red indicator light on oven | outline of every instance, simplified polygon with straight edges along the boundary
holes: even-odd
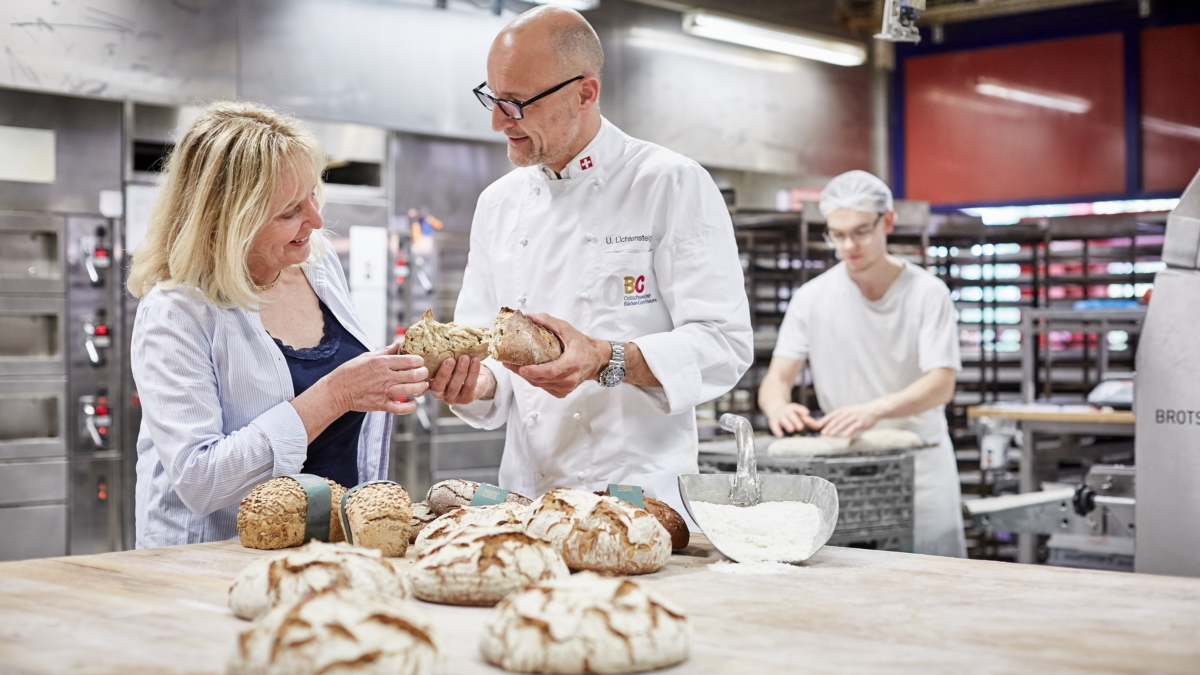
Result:
[[[107,426],[102,426],[97,428],[97,430],[100,435],[106,435],[108,430]]]
[[[96,258],[108,258],[108,250],[104,248],[96,248],[94,253]]]
[[[95,408],[95,413],[100,416],[107,415],[109,412],[108,407],[104,405],[97,405]]]
[[[94,330],[94,334],[100,336],[107,335],[109,331],[107,326],[102,324],[95,326]]]

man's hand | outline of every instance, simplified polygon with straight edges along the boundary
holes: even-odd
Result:
[[[612,349],[609,342],[588,337],[564,321],[545,314],[529,314],[530,319],[555,333],[563,343],[564,353],[556,360],[540,365],[518,367],[506,364],[507,368],[534,386],[543,389],[557,398],[564,398],[584,382],[597,380],[600,370],[610,361]]]
[[[443,362],[434,378],[429,384],[429,390],[433,393],[434,397],[452,405],[467,404],[479,399],[490,399],[494,395],[496,383],[493,373],[477,359],[464,355],[456,359],[448,359]]]
[[[848,406],[836,409],[809,426],[821,430],[823,436],[833,436],[848,437],[860,431],[871,429],[881,418],[884,413],[881,402],[877,400],[858,405]]]
[[[817,428],[818,421],[813,418],[809,409],[802,405],[794,403],[788,403],[777,408],[768,414],[769,427],[773,435],[780,438],[786,433],[795,433],[803,431],[806,427],[811,428]]]

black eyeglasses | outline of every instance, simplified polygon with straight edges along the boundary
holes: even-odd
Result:
[[[881,213],[872,222],[869,227],[861,227],[853,232],[849,233],[835,232],[831,232],[826,229],[823,233],[823,237],[825,241],[830,247],[839,248],[846,245],[848,241],[853,240],[857,245],[862,246],[871,241],[877,231],[877,226],[885,214]]]
[[[525,107],[539,100],[556,92],[571,83],[586,77],[582,75],[570,79],[525,101],[515,101],[500,99],[482,91],[483,87],[487,86],[487,81],[472,90],[476,97],[487,110],[492,111],[498,105],[504,114],[512,119],[518,120],[523,119]]]

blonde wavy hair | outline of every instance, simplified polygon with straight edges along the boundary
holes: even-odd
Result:
[[[191,289],[219,307],[255,309],[260,301],[246,261],[257,232],[275,217],[273,200],[291,172],[316,183],[318,204],[321,198],[321,176],[326,166],[326,154],[315,137],[294,118],[253,103],[219,102],[210,105],[194,122],[170,154],[166,164],[165,183],[154,203],[145,240],[134,253],[126,288],[135,297],[141,298],[156,286],[167,290],[180,286]],[[311,254],[305,265],[312,265],[326,254],[327,244],[320,229],[312,231]]]

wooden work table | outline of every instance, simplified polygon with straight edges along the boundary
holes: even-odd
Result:
[[[1054,568],[827,547],[796,571],[783,575],[729,575],[708,570],[722,556],[701,540],[656,574],[637,579],[686,610],[693,632],[691,659],[665,673],[827,673],[964,672],[1079,673],[1118,672],[1196,673],[1200,665],[1200,580]],[[220,673],[245,622],[234,617],[225,605],[231,579],[252,560],[271,553],[243,548],[234,541],[148,550],[0,564],[0,673]],[[422,604],[441,633],[447,675],[501,672],[479,658],[478,639],[493,609]]]

